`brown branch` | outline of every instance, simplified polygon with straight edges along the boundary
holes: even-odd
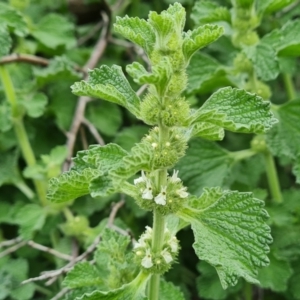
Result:
[[[59,293],[49,300],[57,300],[61,298],[67,293],[71,290],[68,288],[63,288]]]
[[[102,137],[98,132],[94,125],[89,121],[85,118],[83,118],[82,123],[88,128],[90,132],[93,136],[97,142],[99,144],[103,146],[105,145],[105,143]]]
[[[73,119],[71,127],[67,135],[67,143],[66,143],[68,150],[68,156],[65,162],[63,169],[65,171],[69,169],[70,165],[70,160],[73,154],[73,150],[75,145],[76,138],[80,125],[83,122],[86,105],[91,99],[90,97],[82,96],[78,99],[76,110]],[[103,21],[103,28],[97,43],[89,59],[85,65],[83,69],[87,71],[89,69],[93,69],[97,64],[99,60],[103,54],[105,49],[106,49],[108,38],[109,19],[107,15],[103,12],[101,13]]]
[[[77,46],[80,46],[87,42],[88,40],[94,37],[96,33],[100,30],[103,25],[103,21],[99,22],[93,27],[92,28],[86,35],[78,39],[77,44]]]
[[[20,241],[22,242],[18,243],[11,247],[0,253],[0,258],[1,258],[13,252],[14,252],[25,245],[26,245],[26,241]]]
[[[82,146],[84,150],[88,149],[88,144],[86,136],[85,130],[83,126],[80,126],[79,130],[82,144]]]
[[[4,241],[0,243],[0,248],[7,247],[18,243],[22,241],[22,238],[20,237],[15,238],[10,240]]]
[[[12,55],[5,56],[1,59],[0,60],[0,65],[5,64],[17,62],[22,62],[39,65],[46,66],[48,66],[49,62],[49,60],[44,58],[32,55],[24,54],[10,54]]]
[[[114,204],[110,214],[109,217],[107,227],[110,228],[112,227],[114,220],[119,209],[123,206],[125,202],[124,200],[124,196],[125,195],[121,194],[121,200],[115,204]]]

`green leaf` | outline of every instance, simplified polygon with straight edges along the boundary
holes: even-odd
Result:
[[[171,299],[178,300],[185,300],[185,298],[179,287],[177,287],[171,282],[167,282],[163,280],[160,282],[160,286],[159,299],[162,300],[167,300]]]
[[[200,49],[205,47],[211,43],[215,41],[222,35],[224,31],[223,27],[216,25],[207,24],[205,25],[197,28],[192,31],[188,30],[185,34],[182,46],[183,53],[187,62],[188,61],[196,51]]]
[[[191,137],[200,137],[209,140],[223,140],[225,133],[223,128],[219,126],[212,124],[208,122],[199,122],[201,123],[196,123],[192,128]]]
[[[47,96],[45,94],[41,93],[37,93],[33,95],[27,94],[22,97],[20,97],[20,103],[24,106],[26,110],[28,115],[33,118],[37,118],[43,115],[45,109],[48,102]]]
[[[197,289],[200,297],[205,299],[220,300],[226,299],[227,297],[241,287],[239,284],[235,287],[230,287],[225,290],[223,289],[216,271],[213,267],[204,261],[201,261],[197,267],[201,274],[196,280]]]
[[[176,26],[171,14],[166,13],[160,14],[154,11],[150,11],[149,16],[148,23],[153,27],[156,32],[156,36],[159,40],[158,43],[162,46],[168,41],[168,37],[174,32],[174,27]]]
[[[296,52],[293,52],[293,56],[298,56],[300,53],[300,20],[292,20],[294,21],[289,21],[283,25],[280,29],[276,29],[271,32],[263,37],[261,41],[262,45],[268,45],[274,48],[277,53],[279,52],[279,55],[289,54],[289,47],[295,46],[292,49]]]
[[[261,42],[255,46],[249,47],[244,47],[244,52],[248,58],[253,64],[254,69],[258,77],[265,81],[273,80],[277,77],[280,71],[279,68],[279,64],[277,59],[276,52],[270,44]]]
[[[49,185],[47,197],[51,202],[64,202],[69,201],[90,193],[91,191],[94,196],[97,193],[101,194],[104,191],[99,190],[99,186],[96,187],[98,191],[94,191],[94,186],[95,182],[92,184],[94,178],[98,184],[100,179],[102,180],[111,182],[110,177],[101,177],[109,171],[117,168],[122,162],[123,157],[128,153],[116,144],[109,144],[105,146],[94,145],[90,146],[88,150],[79,151],[74,159],[74,165],[70,171],[63,173],[58,178],[53,178],[49,181]],[[104,189],[101,185],[102,183],[99,185]]]
[[[88,105],[86,113],[86,117],[99,131],[105,135],[114,137],[117,133],[122,124],[122,113],[120,108],[115,104],[104,101],[100,103],[98,102],[93,102]]]
[[[144,20],[137,17],[133,18],[129,18],[127,15],[123,18],[117,17],[114,26],[114,30],[121,35],[127,39],[138,45],[144,49],[148,54],[152,51],[155,43],[155,35],[154,31],[152,27],[149,23]]]
[[[62,56],[60,57],[56,57],[50,61],[49,65],[45,68],[35,68],[34,71],[34,76],[39,86],[44,86],[47,84],[61,80],[63,81],[67,80],[74,81],[78,80],[83,77],[82,76],[81,74],[75,71],[75,67],[74,63],[69,60],[66,57]]]
[[[300,184],[300,156],[298,156],[296,160],[296,162],[293,168],[293,172],[296,177],[296,183]]]
[[[288,157],[294,159],[300,154],[300,147],[299,143],[294,142],[300,140],[300,124],[299,120],[300,110],[300,100],[294,100],[294,101],[286,103],[275,108],[276,116],[279,121],[270,131],[267,135],[267,143],[271,150],[272,154],[282,157]]]
[[[258,12],[262,14],[265,13],[272,13],[282,9],[283,8],[291,4],[297,0],[265,0],[263,1],[256,1],[256,5]]]
[[[0,131],[4,132],[9,131],[12,127],[11,111],[11,107],[7,101],[6,101],[0,104]]]
[[[59,47],[65,49],[70,49],[76,45],[76,41],[74,35],[74,25],[71,23],[64,17],[58,14],[50,13],[43,17],[31,32],[32,35],[43,45],[50,49],[56,50]]]
[[[215,267],[220,278],[223,288],[237,284],[238,277],[242,277],[251,283],[260,283],[257,279],[257,268],[269,265],[269,260],[266,254],[269,252],[268,244],[272,242],[272,238],[270,234],[270,229],[264,222],[268,216],[266,211],[262,209],[264,202],[253,197],[251,193],[240,193],[236,191],[216,191],[216,189],[206,189],[201,197],[193,201],[194,208],[186,207],[177,213],[178,216],[191,223],[192,229],[195,236],[195,242],[193,246],[199,259],[206,261]]]
[[[33,236],[35,232],[40,230],[41,229],[42,229],[46,219],[47,213],[43,208],[36,204],[27,204],[19,210],[16,216],[16,220],[17,222],[20,226],[19,233],[22,238],[27,240],[32,239]]]
[[[79,263],[75,265],[73,269],[69,271],[66,277],[63,282],[63,285],[69,288],[77,288],[89,286],[98,286],[102,284],[104,278],[100,278],[97,269],[88,262],[79,262]]]
[[[249,93],[244,90],[228,87],[217,90],[208,100],[207,100],[201,108],[191,115],[191,124],[205,122],[213,124],[234,132],[257,133],[263,133],[270,129],[277,121],[269,110],[270,106],[270,102],[263,101],[262,98],[254,94]]]
[[[0,22],[1,26],[3,24],[7,26],[9,30],[14,32],[17,36],[24,37],[28,32],[27,25],[22,15],[16,10],[11,6],[8,5],[4,3],[0,3]],[[2,43],[1,46],[2,48]]]
[[[121,67],[114,65],[111,68],[107,66],[103,65],[99,69],[95,69],[89,72],[89,77],[87,81],[76,82],[71,88],[73,93],[80,96],[87,96],[104,99],[110,102],[116,103],[125,107],[132,113],[136,116],[139,116],[139,111],[140,101],[138,97],[131,87],[123,73]]]
[[[234,160],[228,151],[222,148],[215,143],[198,139],[194,139],[189,143],[189,147],[186,152],[186,156],[183,157],[175,167],[179,172],[180,177],[188,188],[189,192],[193,194],[199,195],[204,187],[222,186],[230,172],[231,166],[233,164]]]
[[[216,3],[209,1],[196,1],[196,2],[192,10],[191,17],[195,24],[199,25],[202,24],[207,24],[205,23],[224,21],[228,23],[231,23],[231,17],[230,12],[227,7],[220,6]]]
[[[279,292],[283,292],[287,290],[288,286],[288,281],[291,276],[293,272],[293,271],[288,261],[281,259],[276,258],[272,253],[269,255],[270,261],[270,265],[267,267],[260,270],[259,271],[258,278],[262,287],[266,289],[271,289],[272,291]]]
[[[225,67],[221,65],[218,61],[207,55],[200,52],[197,52],[191,59],[190,63],[187,69],[188,79],[187,93],[189,94],[198,92],[203,87],[209,82],[213,81],[213,89],[220,87],[222,83],[221,78],[224,78],[223,81],[226,80],[226,76]]]
[[[74,299],[76,300],[133,300],[131,299],[140,300],[145,300],[149,299],[145,297],[145,289],[146,285],[149,275],[145,275],[144,273],[140,273],[133,281],[128,284],[123,285],[121,288],[110,291],[109,292],[95,291],[94,292],[89,294],[85,294],[81,297],[79,298]]]
[[[6,27],[1,24],[0,25],[0,58],[3,56],[8,54],[10,50],[12,42],[11,38]],[[1,2],[0,4],[1,6]]]
[[[101,171],[89,168],[85,168],[84,170],[77,171],[73,170],[66,172],[62,173],[59,177],[50,179],[48,188],[47,197],[48,201],[59,203],[70,201],[87,194],[89,194],[89,186],[92,179],[95,178],[101,174]]]

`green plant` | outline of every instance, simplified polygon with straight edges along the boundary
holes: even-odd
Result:
[[[95,256],[95,267],[84,261],[68,273],[64,283],[71,288],[87,287],[87,293],[83,290],[81,299],[171,299],[169,293],[175,293],[173,299],[183,299],[183,295],[174,287],[163,281],[161,292],[159,288],[161,277],[177,259],[180,244],[175,234],[190,223],[196,240],[193,246],[198,257],[216,268],[223,288],[236,284],[239,276],[252,283],[258,283],[256,277],[258,268],[269,264],[266,254],[269,250],[268,245],[272,240],[269,227],[264,223],[268,215],[262,207],[265,203],[258,199],[250,192],[223,190],[219,187],[205,188],[201,196],[192,196],[187,190],[173,166],[184,156],[188,140],[197,137],[212,140],[223,140],[225,129],[234,132],[263,134],[277,122],[269,110],[270,104],[257,95],[249,93],[242,89],[227,87],[218,90],[198,109],[190,109],[188,102],[182,93],[186,89],[187,79],[186,69],[193,55],[200,49],[217,40],[223,34],[223,28],[217,25],[203,25],[191,31],[183,32],[185,21],[185,10],[180,4],[176,3],[160,14],[150,12],[148,20],[126,17],[117,19],[114,30],[144,49],[151,65],[151,71],[147,71],[140,63],[134,62],[125,68],[136,84],[149,86],[146,93],[141,100],[129,84],[120,67],[116,66],[102,66],[89,72],[88,80],[75,83],[72,87],[73,93],[80,96],[97,97],[123,106],[139,119],[149,125],[154,126],[145,137],[128,152],[115,144],[109,144],[105,146],[92,146],[87,150],[78,152],[71,170],[49,181],[48,198],[51,202],[62,203],[87,194],[97,197],[106,197],[116,193],[122,193],[134,198],[141,208],[153,212],[153,228],[147,227],[145,231],[134,245],[133,253],[127,250],[129,239],[106,230],[102,238],[102,242]],[[132,179],[140,171],[142,176]]]

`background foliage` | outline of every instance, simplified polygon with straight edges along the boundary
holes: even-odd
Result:
[[[0,2],[0,65],[1,69],[0,98],[0,243],[0,299],[72,299],[82,294],[81,289],[93,288],[88,280],[71,286],[67,281],[74,283],[71,272],[66,278],[63,274],[48,273],[43,280],[20,285],[21,281],[39,276],[44,270],[56,270],[66,265],[65,260],[82,260],[93,252],[97,266],[105,265],[97,253],[110,250],[115,240],[125,248],[131,240],[124,237],[122,241],[113,236],[110,244],[101,244],[97,250],[95,241],[106,234],[109,227],[124,235],[127,229],[135,240],[151,220],[151,216],[138,208],[131,198],[120,195],[105,198],[84,196],[68,204],[46,204],[45,193],[48,180],[70,167],[70,159],[77,151],[86,149],[90,144],[115,142],[128,151],[149,129],[118,105],[84,97],[75,97],[69,88],[74,82],[86,77],[88,70],[104,64],[125,66],[135,60],[147,66],[147,58],[141,50],[113,32],[112,26],[117,15],[147,17],[149,10],[161,11],[174,1],[158,1],[59,1],[13,0]],[[252,1],[181,1],[188,13],[186,29],[191,29],[196,25],[210,23],[223,24],[226,34],[216,42],[193,57],[188,70],[189,82],[186,94],[192,108],[198,108],[217,88],[229,86],[243,88],[271,101],[274,114],[279,121],[266,135],[251,135],[227,132],[223,141],[218,143],[202,139],[192,140],[186,156],[178,163],[181,177],[191,193],[200,195],[205,187],[219,186],[241,191],[253,191],[256,197],[265,200],[274,241],[271,246],[270,265],[259,272],[260,285],[251,285],[241,280],[236,287],[223,290],[215,269],[204,262],[199,262],[192,247],[192,235],[189,228],[178,233],[181,246],[179,261],[165,277],[179,286],[187,299],[300,299],[299,279],[300,267],[300,109],[299,88],[300,22],[300,3],[292,0],[256,1],[256,15],[247,14]],[[101,286],[108,271],[103,267],[101,276],[96,276],[95,270],[82,261],[76,268],[87,269],[96,286]],[[128,277],[136,272],[123,266]],[[168,284],[164,283],[163,292],[168,295]],[[120,270],[122,260],[112,267]],[[25,132],[28,138],[30,150],[26,147]],[[52,249],[41,249],[41,244]],[[78,181],[77,189],[83,189]]]

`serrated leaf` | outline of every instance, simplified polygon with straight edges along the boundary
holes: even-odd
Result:
[[[89,194],[89,186],[92,179],[95,178],[101,174],[101,171],[89,168],[84,168],[86,169],[78,171],[74,170],[62,173],[59,177],[50,179],[48,188],[47,197],[48,201],[59,203],[70,201],[87,194]]]
[[[12,7],[4,3],[0,3],[0,24],[5,24],[8,28],[10,30],[14,32],[14,34],[19,35],[17,36],[24,37],[28,32],[27,25],[23,17],[20,12],[19,12]]]
[[[178,300],[185,300],[185,298],[182,292],[179,287],[177,287],[171,282],[167,282],[163,280],[163,281],[160,282],[159,300],[167,300],[171,299]]]
[[[37,93],[33,95],[27,94],[29,95],[24,95],[24,98],[20,97],[20,103],[24,106],[26,110],[28,115],[33,118],[37,118],[43,115],[46,106],[48,102],[47,96],[45,94],[41,93]]]
[[[254,69],[258,77],[265,81],[273,80],[278,76],[280,71],[275,49],[267,43],[260,42],[256,46],[248,47],[244,47],[244,52],[249,60],[253,63]]]
[[[186,61],[190,61],[189,60],[196,51],[200,49],[205,47],[211,43],[215,41],[222,35],[224,30],[223,27],[216,25],[207,24],[205,25],[197,28],[192,31],[187,31],[184,37],[183,43],[182,46],[182,50],[185,57]]]
[[[145,288],[149,275],[144,274],[140,273],[133,281],[128,284],[123,285],[121,288],[107,292],[98,291],[94,291],[93,293],[83,295],[82,297],[74,299],[77,300],[133,300],[131,299],[140,300],[145,300],[149,299],[145,297]]]
[[[240,193],[236,191],[223,191],[221,196],[217,199],[215,189],[213,189],[214,201],[210,201],[210,205],[202,207],[202,201],[203,197],[208,198],[211,190],[207,189],[204,193],[198,200],[193,202],[194,206],[193,208],[186,207],[176,214],[191,224],[195,237],[195,242],[193,246],[199,259],[206,261],[215,267],[220,278],[223,289],[237,284],[238,277],[242,277],[252,283],[260,283],[257,279],[257,268],[269,265],[269,260],[266,254],[269,252],[268,244],[272,242],[272,238],[270,234],[270,229],[264,222],[268,216],[266,211],[262,209],[264,202],[260,200],[253,198],[252,193]]]
[[[300,147],[299,143],[295,142],[300,140],[300,124],[299,120],[300,112],[300,100],[295,100],[276,107],[276,116],[279,121],[270,131],[267,135],[267,142],[273,154],[282,157],[288,157],[294,159],[299,155],[300,151]]]
[[[196,1],[191,14],[191,18],[197,25],[204,24],[212,22],[224,21],[230,23],[231,23],[231,18],[230,11],[225,7],[220,6],[216,3],[209,1]]]
[[[69,271],[63,282],[63,285],[69,288],[76,288],[90,286],[98,286],[102,284],[103,282],[103,278],[101,278],[100,279],[98,270],[88,262],[79,262],[79,263],[75,265],[73,269]]]
[[[190,193],[199,195],[204,187],[222,186],[227,176],[234,161],[229,152],[216,144],[211,142],[197,139],[191,141],[185,155],[174,168],[179,170],[180,177],[188,188]]]
[[[47,214],[47,213],[43,208],[36,204],[27,204],[19,210],[16,216],[16,220],[17,222],[20,226],[19,233],[22,238],[27,240],[31,239],[36,231],[40,230],[43,226],[45,222]]]
[[[291,276],[293,272],[291,267],[288,261],[281,259],[276,258],[272,253],[269,255],[270,261],[270,265],[267,267],[260,270],[259,271],[258,278],[262,287],[266,289],[271,289],[272,291],[279,292],[283,292],[287,290],[288,286],[288,281]]]
[[[162,14],[158,14],[158,13],[154,11],[150,11],[148,18],[148,23],[153,27],[156,32],[157,36],[159,40],[158,42],[161,46],[165,44],[168,40],[168,36],[173,32],[174,32],[175,23],[171,15],[166,13]]]
[[[5,25],[4,27],[1,23],[0,26],[0,58],[3,56],[8,54],[10,50],[12,42],[11,38],[7,29]]]
[[[127,39],[138,45],[144,49],[148,53],[152,52],[155,42],[155,34],[150,24],[144,20],[137,17],[133,18],[129,18],[127,15],[123,18],[117,17],[114,26],[114,30],[121,35]]]
[[[131,87],[123,73],[121,67],[114,65],[111,68],[103,64],[99,69],[95,69],[89,72],[89,77],[87,81],[76,82],[71,88],[73,93],[80,96],[87,96],[104,99],[104,100],[119,104],[125,107],[132,113],[136,116],[139,116],[139,111],[140,101],[138,97]]]
[[[50,61],[49,65],[45,68],[35,68],[34,71],[34,75],[38,85],[43,86],[52,82],[58,81],[60,80],[64,81],[67,80],[74,81],[78,80],[83,77],[82,76],[81,74],[75,71],[75,67],[74,63],[69,60],[65,57],[63,56],[59,56],[61,57],[56,57]]]
[[[244,90],[228,87],[217,90],[202,106],[202,107],[195,112],[191,117],[191,124],[195,124],[199,122],[208,122],[234,132],[257,133],[263,133],[270,129],[277,121],[269,110],[270,106],[270,102],[263,101],[262,98],[254,94],[249,93]]]
[[[50,13],[43,17],[31,32],[31,36],[32,35],[42,44],[48,48],[55,50],[59,47],[66,49],[70,49],[76,45],[76,41],[74,35],[74,25],[71,23],[64,17],[58,14]]]
[[[288,48],[292,46],[297,46],[298,51],[294,52],[293,56],[298,56],[300,53],[300,20],[292,20],[294,21],[289,21],[283,25],[280,29],[276,29],[271,32],[263,37],[261,41],[262,45],[268,45],[274,48],[276,52],[283,55],[288,54]],[[295,47],[292,49],[295,51]]]
[[[152,73],[147,72],[145,68],[140,64],[136,62],[130,65],[127,65],[126,70],[136,83],[141,84],[151,84],[155,86],[159,94],[168,87],[169,82],[173,73],[172,66],[167,58],[161,60],[161,62],[157,65],[153,66]]]
[[[189,65],[187,69],[188,79],[187,93],[189,94],[194,93],[200,91],[202,87],[210,81],[214,81],[214,89],[220,85],[220,83],[222,84],[221,78],[225,78],[226,73],[225,71],[225,67],[223,66],[217,61],[211,57],[204,53],[198,52],[192,57]]]

